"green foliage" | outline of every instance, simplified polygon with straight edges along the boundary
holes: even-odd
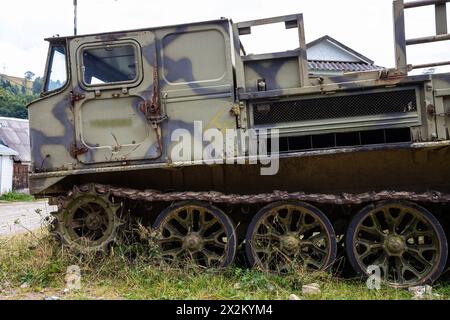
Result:
[[[26,107],[27,105],[38,97],[36,91],[42,87],[42,84],[38,87],[40,82],[41,84],[43,79],[37,78],[35,82],[37,82],[36,85],[33,85],[33,95],[27,92],[26,88],[21,86],[11,84],[8,80],[0,79],[0,116],[5,117],[9,117],[23,119],[28,119],[28,113]]]
[[[32,71],[28,71],[24,74],[24,78],[27,80],[31,81],[35,76],[35,75]]]
[[[154,255],[153,251],[146,242],[130,246],[119,242],[107,255],[93,254],[79,255],[66,248],[62,249],[45,231],[39,231],[9,238],[0,238],[0,285],[6,289],[4,294],[17,299],[25,299],[30,298],[42,300],[44,296],[62,296],[67,268],[73,265],[80,266],[82,290],[68,292],[62,299],[166,299],[186,299],[190,300],[207,299],[233,300],[242,299],[270,300],[287,299],[293,293],[302,299],[339,300],[343,299],[386,300],[411,299],[412,295],[407,290],[395,289],[383,285],[381,290],[368,290],[364,281],[358,280],[341,279],[328,273],[294,272],[283,275],[264,273],[256,270],[233,267],[223,270],[204,270],[193,266],[180,269],[173,269],[161,263]],[[435,284],[433,291],[439,294],[435,299],[449,299],[449,282]],[[302,285],[316,283],[321,286],[321,293],[313,296],[302,294]],[[18,288],[25,282],[30,288],[22,289]],[[39,294],[44,288],[46,293]]]
[[[30,202],[36,200],[31,195],[23,194],[12,192],[4,194],[1,196],[0,197],[0,201],[15,202]]]
[[[33,94],[37,96],[38,95],[42,92],[43,86],[43,79],[39,77],[38,77],[34,80],[33,85],[33,89],[32,87]]]

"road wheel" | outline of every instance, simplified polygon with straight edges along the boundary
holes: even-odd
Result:
[[[226,214],[216,207],[205,203],[189,201],[178,203],[164,210],[158,217],[154,225],[158,235],[158,241],[162,256],[167,263],[181,267],[191,263],[206,268],[224,268],[229,266],[233,261],[235,256],[237,243],[236,235],[234,226],[232,222]]]
[[[349,260],[355,270],[362,275],[367,275],[368,266],[376,266],[380,268],[382,279],[392,287],[408,287],[432,283],[440,276],[444,269],[448,256],[447,240],[442,226],[432,214],[424,208],[413,203],[389,201],[366,207],[353,218],[346,235],[346,249]]]
[[[318,208],[302,202],[290,201],[271,204],[262,209],[253,219],[248,229],[246,239],[246,251],[247,257],[252,266],[258,267],[264,270],[280,273],[287,272],[296,266],[317,271],[324,270],[331,266],[336,257],[337,247],[335,233],[329,220]]]

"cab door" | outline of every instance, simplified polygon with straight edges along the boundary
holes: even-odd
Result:
[[[73,90],[71,97],[75,119],[76,142],[73,152],[80,162],[85,164],[119,162],[150,159],[159,159],[162,154],[158,131],[149,122],[143,107],[147,106],[155,93],[154,78],[154,71],[157,67],[155,39],[153,32],[143,31],[72,39],[70,44]]]

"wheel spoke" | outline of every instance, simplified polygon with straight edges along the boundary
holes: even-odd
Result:
[[[261,223],[269,232],[268,234],[277,238],[280,238],[281,236],[280,232],[277,231],[269,222],[265,221]]]
[[[423,276],[424,275],[412,266],[407,264],[404,264],[403,268],[404,272],[408,271],[411,272],[419,281]]]
[[[218,254],[207,249],[204,249],[202,252],[207,259],[208,261],[208,266],[210,266],[213,264],[210,262],[214,261],[216,261],[220,262],[223,260],[223,256],[218,255]]]
[[[400,234],[408,238],[408,237],[416,231],[416,228],[418,224],[420,221],[416,216],[413,216],[413,217],[404,228],[402,232]]]
[[[170,232],[171,236],[176,236],[182,238],[183,236],[180,231],[178,231],[175,227],[170,224],[170,222],[168,222],[164,225],[164,229],[165,229]]]
[[[395,233],[396,222],[394,218],[392,216],[390,210],[390,208],[386,207],[382,209],[382,211],[385,218],[387,225],[388,223],[389,232],[391,233]]]
[[[271,233],[267,233],[269,234],[255,234],[254,236],[254,240],[261,240],[259,241],[267,240],[271,241],[275,239],[275,240],[279,240],[280,236],[275,235]]]
[[[298,233],[300,235],[302,235],[313,230],[318,227],[320,227],[320,223],[317,221],[314,222],[306,225],[307,224],[302,225]]]
[[[439,224],[435,225],[427,210],[415,204],[394,201],[392,202],[382,202],[377,206],[371,205],[361,210],[360,214],[356,215],[346,236],[354,241],[351,245],[346,247],[347,254],[357,262],[354,266],[357,271],[365,272],[370,265],[378,265],[383,271],[386,281],[398,287],[407,287],[421,284],[427,279],[436,279],[441,271],[437,270],[436,266],[437,260],[442,261],[446,259],[439,250],[440,235],[436,232],[442,228]],[[385,233],[383,230],[389,229],[389,233]],[[383,228],[384,222],[386,222],[387,227]],[[370,220],[371,224],[366,223]]]
[[[274,225],[278,226],[282,229],[282,233],[285,234],[290,231],[289,230],[288,226],[285,225],[283,218],[282,219],[278,213],[279,212],[275,212],[274,211],[273,216],[274,217],[272,225]],[[275,226],[273,226],[272,229],[275,229]],[[271,224],[270,221],[269,224]]]
[[[218,237],[224,233],[224,230],[221,229],[217,231],[209,236],[204,238],[205,242],[206,241],[214,240],[214,241],[218,240]]]
[[[404,262],[402,258],[400,257],[395,257],[395,265],[396,269],[397,281],[402,283],[405,279],[404,278],[404,273],[405,271],[404,266]]]
[[[178,223],[184,228],[187,230],[189,230],[189,224],[188,226],[187,216],[186,219],[182,219],[179,215],[180,214],[176,214],[172,216],[172,219],[176,221]]]
[[[374,254],[375,254],[373,250],[368,249],[367,248],[365,252],[364,250],[364,253],[359,256],[359,258],[362,262],[363,261],[368,257]]]
[[[285,231],[288,232],[292,231],[291,230],[292,221],[293,217],[293,209],[292,207],[288,207],[287,209],[287,213],[285,218],[281,218],[279,215],[278,218],[281,221]]]
[[[206,214],[203,210],[200,215],[200,232],[202,235],[212,227],[218,223],[218,220],[213,217],[211,220],[207,221],[206,220]]]
[[[412,256],[421,263],[425,266],[432,267],[433,265],[433,263],[425,259],[420,253],[413,251],[410,250],[409,253]]]
[[[395,225],[396,229],[399,228],[405,217],[407,213],[407,211],[403,208],[402,207],[398,217],[395,220]]]
[[[359,227],[359,231],[363,231],[372,234],[372,235],[383,236],[385,235],[382,231],[375,227],[368,227],[363,225]]]
[[[305,220],[306,216],[304,212],[300,210],[300,212],[299,210],[300,215],[296,224],[296,228],[295,230],[296,232],[300,233],[300,230],[305,223]]]
[[[226,244],[220,242],[216,240],[212,240],[211,239],[207,240],[204,240],[204,244],[208,244],[212,245],[217,248],[224,249],[226,249]]]
[[[431,245],[407,245],[407,251],[422,255],[424,253],[422,252],[431,251],[436,251],[437,253],[438,249],[434,246],[436,245],[429,244]]]
[[[388,269],[388,258],[387,256],[383,251],[380,255],[372,264],[373,265],[377,266],[384,271],[385,275],[386,276]]]
[[[186,217],[188,232],[190,232],[194,230],[194,211],[192,207],[190,207],[186,210],[188,211],[187,218]]]
[[[75,219],[71,221],[70,226],[72,229],[76,229],[84,227],[85,223],[84,219]]]
[[[324,268],[323,267],[323,266],[321,262],[319,260],[319,262],[311,258],[309,258],[305,260],[304,263],[305,266],[308,267],[308,265],[312,265],[318,269]]]
[[[336,244],[334,237],[327,236],[328,230],[326,226],[329,222],[328,220],[323,220],[324,214],[318,215],[319,209],[297,202],[281,202],[279,203],[270,205],[262,209],[259,220],[252,222],[253,228],[253,232],[250,239],[248,237],[246,245],[252,248],[246,252],[252,252],[254,256],[250,260],[256,260],[256,264],[267,270],[278,272],[281,270],[289,270],[291,265],[296,264],[299,259],[303,264],[318,270],[322,270],[333,260],[335,251],[331,252],[331,250]],[[333,240],[330,244],[328,239]],[[329,228],[332,228],[330,223]]]
[[[83,206],[80,206],[79,209],[80,210],[83,212],[84,212],[85,215],[88,216],[91,214],[91,211],[87,209]]]
[[[171,237],[167,237],[159,239],[159,242],[162,243],[181,242],[183,241],[183,239],[181,236],[173,235],[169,236]]]
[[[327,254],[327,250],[319,247],[317,243],[319,241],[323,239],[326,245],[326,236],[321,234],[317,234],[309,239],[300,243],[300,246],[309,247],[325,255]]]
[[[369,250],[378,249],[382,248],[382,244],[377,242],[373,242],[368,240],[359,238],[360,239],[356,239],[355,242],[356,244],[360,244],[364,246]]]
[[[163,256],[170,256],[175,259],[179,258],[180,256],[184,251],[185,250],[181,248],[177,248],[177,249],[164,250],[162,253]]]
[[[171,255],[177,257],[183,254],[188,258],[190,257],[193,263],[203,268],[214,267],[225,267],[233,261],[236,248],[236,244],[234,240],[236,237],[234,228],[232,224],[222,211],[209,205],[205,205],[195,202],[185,202],[174,205],[163,211],[157,221],[162,221],[153,227],[158,231],[169,230],[170,236],[159,240],[160,248],[163,255]],[[181,247],[173,249],[175,245]],[[176,225],[170,223],[176,221]]]
[[[383,229],[378,219],[375,215],[376,214],[372,214],[370,217],[374,225],[374,228],[378,230],[380,234],[384,235]]]

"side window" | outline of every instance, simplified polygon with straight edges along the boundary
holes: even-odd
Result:
[[[64,46],[55,46],[50,50],[52,50],[50,58],[49,69],[47,73],[48,77],[46,81],[45,92],[48,92],[60,89],[66,84],[67,80],[66,52]]]
[[[166,71],[165,78],[168,82],[174,84],[217,81],[222,79],[226,75],[227,71],[226,41],[222,33],[216,30],[205,30],[170,34],[163,38],[163,50],[164,58],[163,63]]]
[[[121,45],[89,48],[85,48],[82,52],[83,62],[83,80],[86,85],[101,85],[115,83],[131,82],[137,80],[137,65],[136,50],[134,45],[128,44],[130,45]]]

